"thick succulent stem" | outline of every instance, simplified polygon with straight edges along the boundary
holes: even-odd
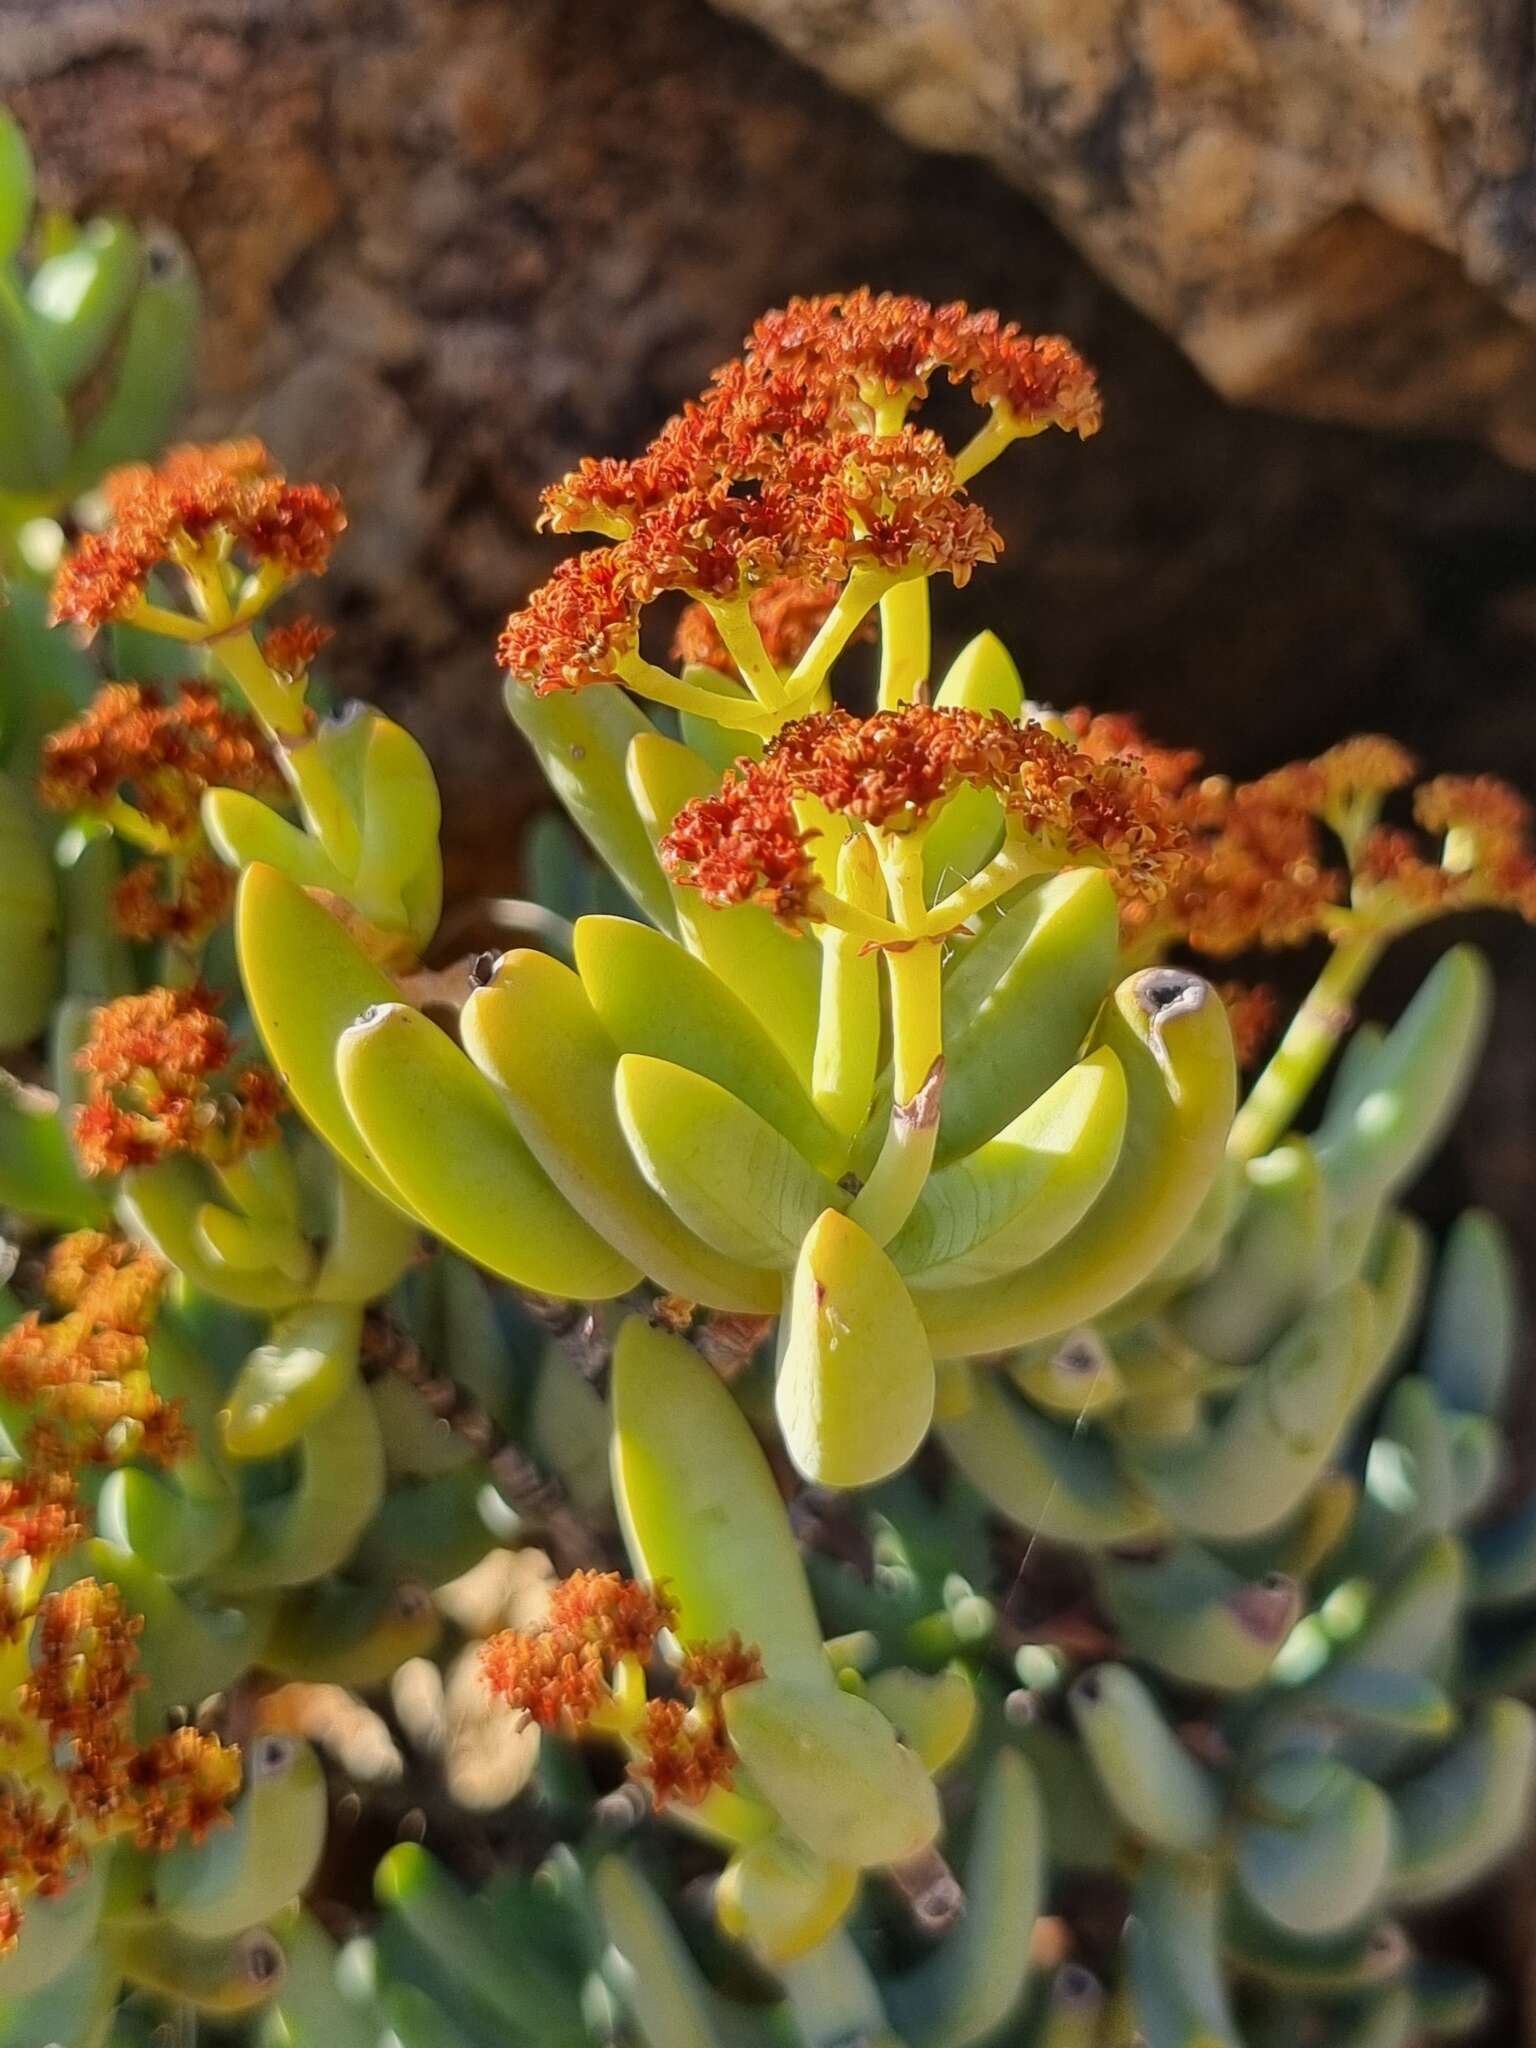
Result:
[[[1234,1120],[1228,1147],[1230,1157],[1244,1162],[1267,1151],[1284,1135],[1353,1019],[1355,999],[1385,948],[1385,936],[1369,930],[1344,939],[1335,948]]]

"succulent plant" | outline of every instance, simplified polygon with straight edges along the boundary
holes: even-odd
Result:
[[[982,634],[931,687],[930,580],[965,581],[1002,543],[966,486],[1016,439],[1099,424],[1093,376],[1070,346],[965,311],[857,293],[768,315],[707,392],[633,462],[588,462],[546,496],[547,523],[600,534],[507,622],[509,708],[606,876],[547,818],[527,850],[534,901],[481,907],[512,948],[451,961],[441,943],[440,802],[422,750],[377,710],[315,711],[316,627],[271,610],[329,558],[341,504],[244,441],[114,473],[50,598],[70,704],[21,750],[13,950],[41,993],[8,1032],[19,1074],[0,1104],[0,1193],[18,1253],[1,1350],[11,1650],[28,1734],[0,1859],[14,1944],[0,1964],[0,2043],[146,2039],[168,2015],[276,2048],[562,2048],[566,2044],[1105,2048],[1419,2043],[1477,2022],[1482,1980],[1422,1956],[1405,1919],[1492,1868],[1522,1830],[1533,1775],[1536,1513],[1512,1493],[1500,1417],[1515,1363],[1518,1290],[1497,1224],[1471,1212],[1434,1256],[1402,1204],[1476,1069],[1488,1017],[1487,969],[1465,945],[1445,951],[1392,1029],[1349,1028],[1364,978],[1396,933],[1462,907],[1536,909],[1524,804],[1487,777],[1418,784],[1411,829],[1390,817],[1416,770],[1389,741],[1365,738],[1236,788],[1118,718],[1034,705],[1001,644]],[[299,1904],[322,1850],[326,1801],[312,1736],[338,1777],[435,1785],[349,1925]],[[1326,964],[1246,1095],[1236,1059],[1265,1005],[1185,963],[1308,943]],[[942,375],[984,409],[957,453],[911,419]],[[531,1852],[442,1818],[520,1792]],[[642,653],[642,615],[680,594],[675,670]],[[95,689],[126,632],[175,660]],[[878,618],[875,709],[856,715],[857,663]]]

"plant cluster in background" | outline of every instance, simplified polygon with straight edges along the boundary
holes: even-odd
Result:
[[[134,339],[168,278],[128,229],[32,223],[24,152],[8,128],[6,343],[53,398],[0,430],[9,608],[0,623],[0,1045],[0,1204],[8,1228],[0,1374],[6,1748],[0,1782],[0,2044],[252,2041],[262,2048],[847,2048],[1406,2048],[1476,2026],[1488,1987],[1421,1948],[1419,1911],[1490,1870],[1523,1829],[1536,1757],[1536,1506],[1513,1485],[1500,1418],[1516,1353],[1516,1286],[1494,1221],[1466,1214],[1436,1250],[1402,1204],[1479,1060],[1488,974],[1470,947],[1446,950],[1391,1031],[1350,1027],[1363,981],[1396,934],[1460,909],[1536,910],[1525,804],[1491,778],[1431,778],[1379,737],[1237,786],[1117,716],[1031,704],[1004,648],[985,633],[933,677],[930,585],[966,581],[1003,543],[969,485],[1017,440],[1099,426],[1095,380],[1075,351],[978,313],[857,292],[778,311],[638,459],[589,461],[546,494],[546,523],[596,535],[508,620],[508,707],[600,866],[550,817],[529,835],[530,902],[478,906],[509,948],[457,960],[440,934],[439,798],[421,749],[373,708],[326,706],[319,629],[291,604],[344,535],[336,493],[288,480],[255,441],[158,453]],[[1298,1008],[1195,967],[1307,944],[1324,964]]]

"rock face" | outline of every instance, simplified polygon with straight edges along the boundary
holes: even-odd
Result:
[[[867,282],[982,305],[1073,336],[1102,370],[1109,424],[1087,447],[1046,436],[988,474],[985,496],[1009,541],[1005,560],[942,610],[947,644],[987,622],[1010,637],[1041,695],[1139,708],[1155,728],[1242,772],[1312,748],[1352,726],[1390,726],[1447,769],[1497,763],[1536,782],[1531,726],[1518,713],[1536,643],[1536,488],[1470,445],[1398,443],[1226,407],[1020,196],[974,161],[922,154],[703,0],[373,0],[5,1],[0,88],[27,124],[56,197],[167,217],[192,241],[211,310],[197,432],[263,431],[293,471],[334,477],[348,492],[353,528],[318,602],[344,629],[330,660],[341,687],[377,695],[423,735],[446,782],[449,851],[458,876],[495,888],[513,880],[516,813],[529,785],[503,716],[490,652],[499,618],[548,572],[556,546],[531,532],[539,486],[586,452],[630,452],[737,342],[756,312],[791,293]],[[862,61],[947,143],[982,142],[983,106],[1023,105],[1008,65],[1025,45],[1023,0],[841,0],[835,42],[820,0],[764,0],[761,13]],[[1151,161],[1123,139],[1156,124],[1145,59],[1076,154],[1075,190],[1130,193],[1101,214],[1125,227],[1153,204]],[[1048,90],[1036,48],[1031,118],[1014,135],[1068,135],[1076,52],[1095,21],[1125,20],[1103,49],[1129,47],[1131,10],[1087,1],[1033,18],[1059,51],[1060,87]],[[1445,418],[1460,400],[1444,355],[1403,334],[1400,354]],[[1217,27],[1241,42],[1235,16],[1211,14],[1205,35],[1185,34],[1187,90],[1215,93]],[[963,122],[963,80],[990,85]],[[1277,0],[1241,18],[1288,19]]]
[[[1139,711],[1155,733],[1248,774],[1362,728],[1395,731],[1440,770],[1494,769],[1536,792],[1536,483],[1473,443],[1484,432],[1526,460],[1533,221],[1520,228],[1521,100],[1533,78],[1511,0],[1248,0],[752,0],[756,15],[932,146],[989,154],[1044,198],[1096,269],[1015,189],[973,158],[922,153],[753,32],[694,0],[0,0],[0,91],[27,124],[56,199],[167,218],[193,243],[210,299],[198,434],[259,428],[291,469],[342,484],[353,526],[314,605],[342,629],[326,661],[340,689],[377,697],[421,735],[442,775],[452,888],[498,891],[517,886],[517,824],[534,784],[502,712],[491,650],[499,618],[549,571],[557,545],[532,533],[539,487],[587,452],[632,452],[773,302],[856,282],[971,302],[1073,337],[1101,369],[1108,424],[1087,446],[1045,435],[987,473],[983,495],[1009,542],[1003,561],[939,607],[940,654],[988,623],[1014,646],[1037,695]],[[1536,1126],[1536,939],[1506,919],[1485,922],[1502,981],[1494,1050],[1423,1205],[1434,1223],[1472,1199],[1510,1216],[1536,1260],[1529,1135]],[[1226,388],[1309,412],[1457,429],[1463,439],[1395,438],[1227,405],[1105,276],[1153,312]],[[1429,946],[1393,955],[1370,1002],[1389,1015],[1422,969]],[[1467,1946],[1495,1947],[1499,1916],[1479,1910]]]
[[[773,35],[842,89],[871,103],[905,136],[929,148],[978,154],[1039,201],[1100,272],[1178,341],[1215,387],[1229,396],[1362,424],[1482,433],[1511,460],[1536,467],[1536,57],[1525,0],[1021,0],[717,0]]]

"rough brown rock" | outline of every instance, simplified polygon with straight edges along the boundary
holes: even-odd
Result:
[[[700,0],[519,0],[152,0],[106,9],[90,0],[10,0],[0,41],[0,84],[30,127],[54,192],[72,202],[163,213],[190,237],[208,282],[211,312],[199,429],[258,426],[294,469],[334,474],[350,494],[354,525],[326,598],[346,629],[333,660],[343,685],[380,694],[425,734],[448,786],[451,852],[480,879],[508,878],[510,747],[488,652],[499,615],[546,571],[554,550],[530,533],[538,486],[584,451],[630,449],[732,348],[756,311],[789,293],[859,280],[986,304],[1077,338],[1102,366],[1110,424],[1087,448],[1050,436],[987,478],[1010,555],[945,612],[951,637],[987,619],[1009,632],[1041,694],[1138,705],[1163,729],[1247,770],[1361,724],[1390,724],[1449,768],[1498,757],[1531,780],[1530,730],[1507,717],[1536,640],[1536,491],[1469,449],[1404,446],[1232,412],[1207,393],[1167,343],[1102,286],[1038,213],[977,165],[919,155]],[[947,74],[937,44],[919,72],[937,93]],[[1012,19],[1002,7],[951,10],[952,21]]]
[[[1512,460],[1536,467],[1536,49],[1524,0],[1267,0],[1263,6],[1220,0],[716,0],[765,30],[924,147],[978,154],[1039,201],[1107,279],[1173,335],[1222,393],[1358,423],[1483,433]]]

